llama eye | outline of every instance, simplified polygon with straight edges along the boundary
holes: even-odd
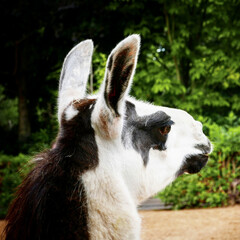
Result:
[[[171,129],[171,126],[166,126],[159,129],[159,130],[162,135],[165,135],[169,133]]]

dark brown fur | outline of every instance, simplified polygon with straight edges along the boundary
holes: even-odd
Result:
[[[111,74],[107,73],[106,78],[106,83],[104,96],[107,104],[109,108],[114,110],[116,116],[120,116],[119,112],[118,111],[118,103],[122,96],[121,96],[125,91],[129,83],[130,78],[133,70],[134,68],[134,63],[136,56],[135,54],[137,50],[135,45],[133,43],[132,46],[128,46],[121,48],[115,56],[112,55],[110,56],[107,68],[111,73]],[[108,93],[108,88],[110,89]]]
[[[63,114],[60,131],[54,148],[45,152],[38,156],[41,160],[37,161],[35,166],[19,187],[15,199],[11,205],[6,219],[8,223],[5,230],[6,234],[6,240],[15,240],[19,239],[24,240],[72,240],[89,239],[87,220],[87,209],[86,196],[84,186],[81,180],[81,174],[88,170],[95,168],[98,164],[98,151],[94,135],[94,131],[91,126],[90,117],[93,108],[89,109],[91,104],[95,104],[95,100],[84,99],[73,105],[79,110],[79,114],[69,121],[66,121]]]

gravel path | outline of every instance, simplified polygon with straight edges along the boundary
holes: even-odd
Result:
[[[202,209],[192,210],[170,211],[139,211],[142,218],[142,240],[240,240],[240,205],[237,206],[224,208]],[[4,225],[4,221],[0,221],[0,232],[1,234]]]

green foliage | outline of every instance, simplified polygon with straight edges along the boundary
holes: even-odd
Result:
[[[12,156],[8,155],[0,154],[0,218],[3,218],[6,214],[9,204],[12,200],[14,196],[13,193],[14,193],[16,188],[21,182],[23,178],[29,170],[30,169],[30,165],[26,163],[28,163],[29,157],[20,153],[18,156]]]
[[[16,98],[12,99],[7,98],[5,94],[4,93],[4,88],[1,84],[0,87],[0,126],[6,128],[10,130],[11,129],[18,124],[18,113],[17,104],[17,100]]]
[[[240,66],[239,43],[240,34],[238,30],[240,26],[240,18],[236,16],[239,3],[235,2],[223,1],[219,4],[215,1],[199,1],[195,2],[186,0],[173,2],[172,1],[156,1],[163,6],[163,19],[159,16],[155,16],[153,19],[149,17],[142,18],[140,25],[128,25],[125,34],[136,31],[140,32],[143,37],[142,50],[136,76],[135,78],[137,82],[132,92],[136,97],[154,102],[160,104],[183,109],[189,111],[191,114],[207,116],[218,122],[221,117],[226,117],[231,110],[236,114],[240,114]],[[144,34],[139,30],[144,26],[148,28],[148,33]],[[159,25],[158,29],[155,27]]]
[[[198,174],[179,177],[174,183],[158,195],[165,203],[173,205],[173,208],[177,209],[181,208],[204,207],[211,207],[224,206],[230,204],[240,203],[240,193],[239,189],[240,181],[240,155],[239,151],[240,133],[239,119],[231,112],[226,120],[225,118],[225,124],[221,126],[206,119],[200,119],[204,121],[205,130],[208,134],[214,145],[214,150],[206,167]]]
[[[46,149],[50,148],[56,136],[56,132],[55,134],[54,131],[50,132],[47,128],[45,129],[40,129],[39,132],[33,133],[30,137],[29,141],[27,143],[26,142],[22,148],[24,151],[25,149],[27,153],[31,155],[36,154]]]
[[[93,76],[94,80],[93,83],[93,92],[99,91],[98,90],[104,78],[106,62],[107,60],[107,55],[103,53],[96,51],[94,51],[92,62]]]

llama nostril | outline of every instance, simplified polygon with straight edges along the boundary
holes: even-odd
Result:
[[[209,154],[211,151],[211,143],[209,146],[210,141],[208,144],[208,145],[203,144],[199,144],[195,145],[195,148],[199,149],[202,153],[204,155]]]

